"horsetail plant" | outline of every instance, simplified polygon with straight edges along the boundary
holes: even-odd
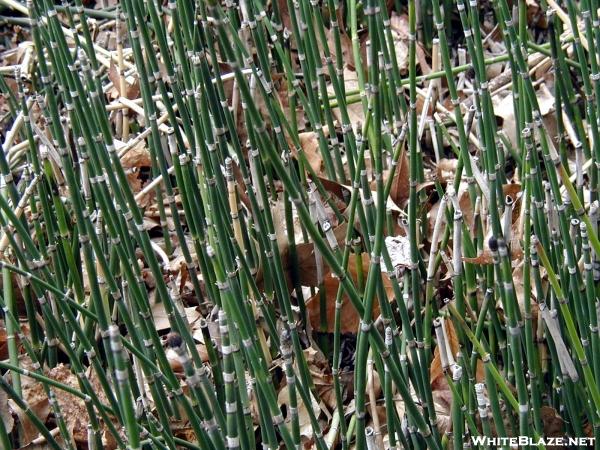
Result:
[[[17,422],[0,421],[0,446],[21,449],[32,443],[55,448],[275,449],[478,448],[508,447],[511,438],[526,438],[530,445],[546,449],[546,437],[581,438],[584,445],[600,437],[600,369],[598,325],[600,306],[600,241],[598,237],[600,46],[597,0],[479,3],[475,0],[384,2],[380,0],[321,1],[124,1],[112,7],[105,2],[0,0],[0,27],[15,34],[6,44],[0,69],[2,151],[0,157],[0,251],[2,323],[7,351],[0,346],[0,409],[14,413]],[[37,385],[50,406],[45,416],[30,403]]]

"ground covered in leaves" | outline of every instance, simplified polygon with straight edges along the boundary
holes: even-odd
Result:
[[[546,384],[543,404],[535,405],[543,436],[593,435],[589,416],[576,425],[565,423],[565,407],[571,415],[580,397],[566,408],[552,384],[569,373],[551,318],[541,319],[539,296],[551,296],[545,269],[537,284],[526,267],[532,263],[523,241],[531,239],[524,125],[534,126],[514,94],[525,90],[513,84],[517,79],[494,5],[480,2],[475,20],[479,27],[484,73],[475,74],[459,13],[453,2],[444,2],[449,62],[453,68],[457,100],[453,101],[434,24],[433,1],[421,1],[413,50],[406,2],[300,2],[299,10],[288,10],[292,2],[267,2],[263,17],[257,1],[222,4],[231,24],[239,26],[231,55],[222,41],[217,42],[220,21],[202,6],[130,0],[83,1],[84,15],[74,4],[56,10],[53,2],[0,1],[0,188],[6,207],[2,209],[0,258],[21,272],[3,266],[3,305],[8,309],[0,324],[0,360],[27,371],[14,381],[18,372],[2,365],[3,376],[29,408],[26,412],[17,398],[0,389],[0,415],[13,448],[46,449],[49,437],[41,435],[33,414],[49,431],[61,448],[121,448],[137,432],[148,449],[158,444],[220,449],[208,426],[201,437],[188,411],[174,399],[179,385],[195,409],[200,402],[210,401],[221,433],[245,435],[245,445],[287,445],[278,428],[266,428],[273,413],[268,394],[271,388],[285,424],[305,448],[363,448],[357,428],[368,429],[367,448],[387,448],[405,443],[418,449],[426,446],[405,397],[393,385],[380,350],[373,346],[358,355],[366,321],[399,353],[398,362],[417,412],[423,415],[444,444],[453,441],[459,414],[448,360],[474,369],[462,386],[469,401],[459,433],[464,438],[483,428],[473,386],[490,382],[481,358],[467,364],[473,346],[443,308],[458,292],[467,300],[461,312],[474,332],[482,306],[490,298],[483,337],[508,383],[498,402],[507,435],[519,435],[518,413],[511,412],[510,393],[517,396],[515,368],[506,352],[510,317],[513,312],[530,324],[540,366],[536,369]],[[566,93],[556,77],[567,76],[570,84],[581,88],[568,13],[552,1],[557,16],[547,17],[547,3],[533,0],[513,4],[529,44],[525,62],[537,99],[542,127],[559,148],[562,161],[585,206],[590,211],[595,189],[591,184],[593,159],[581,150],[582,134],[573,117],[585,116],[581,90]],[[126,408],[100,418],[92,427],[82,378],[98,393],[97,404],[114,406],[125,398],[113,371],[121,356],[108,343],[109,322],[127,345],[123,358],[138,427],[128,421]],[[496,253],[488,244],[494,232],[489,218],[490,196],[497,201],[518,312],[506,311]],[[309,228],[312,225],[338,259],[348,248],[344,272],[364,303],[371,285],[377,287],[370,317],[362,316]],[[246,344],[242,322],[249,322],[261,362],[236,355],[234,394],[222,382],[231,347],[223,341],[229,332],[238,350]],[[371,7],[388,44],[377,53],[379,93],[370,86],[372,59]],[[489,181],[487,123],[493,131],[501,182]],[[560,240],[548,181],[543,187],[552,242]],[[549,39],[552,32],[573,72],[558,74]],[[149,363],[127,347],[159,336],[160,349],[148,350]],[[227,309],[226,274],[238,288],[232,289],[244,312],[239,317]],[[172,405],[161,418],[151,383],[162,385]],[[117,160],[95,160],[94,152],[110,152],[101,122],[106,119]],[[58,291],[107,322],[90,323],[90,316],[61,300]],[[378,211],[384,211],[381,242],[388,256],[375,252]],[[456,107],[463,114],[467,141],[462,143],[456,126]],[[72,116],[72,101],[93,116],[90,123]],[[286,337],[297,344],[290,367],[283,351]],[[53,333],[48,313],[66,326],[65,337]],[[61,61],[51,56],[60,33],[66,47]],[[465,176],[460,155],[466,145],[473,176]],[[481,79],[486,77],[491,109],[481,103]],[[289,192],[298,187],[311,225]],[[363,174],[355,174],[357,151],[365,145]],[[457,246],[452,226],[459,227],[471,243]],[[317,8],[309,33],[297,25]],[[135,326],[132,329],[114,291],[124,299]],[[262,363],[272,386],[262,386],[257,372]],[[35,42],[29,18],[37,17],[41,40]],[[248,417],[232,413],[224,405],[232,399]],[[290,174],[290,182],[272,161],[278,155]],[[267,155],[261,133],[269,136],[276,153]],[[208,367],[199,389],[192,372]],[[154,368],[166,372],[168,381],[151,379]],[[99,247],[88,248],[89,232],[95,230]],[[25,266],[20,256],[36,261],[38,255],[45,264]],[[435,334],[438,315],[445,316],[442,335]],[[585,249],[578,236],[578,260],[582,268]],[[83,84],[78,95],[66,69]],[[372,126],[373,96],[381,96]],[[301,388],[290,388],[290,374],[295,373]],[[76,351],[81,367],[74,367],[69,347]],[[364,389],[356,400],[357,370]],[[40,55],[49,60],[50,77],[41,65]],[[35,298],[40,294],[52,307],[48,311]],[[92,51],[96,67],[92,78],[88,66]],[[415,126],[406,107],[414,101]],[[109,173],[124,173],[127,186]],[[398,349],[386,339],[393,329]],[[141,17],[159,22],[143,28]],[[211,414],[203,410],[197,417],[208,422]],[[577,325],[589,324],[580,310]],[[410,346],[419,346],[418,365]],[[94,103],[100,97],[105,119]],[[126,211],[135,204],[140,217]],[[134,4],[128,19],[121,13]],[[425,390],[434,406],[428,411]],[[159,421],[170,431],[159,432]],[[147,36],[153,40],[135,48]]]

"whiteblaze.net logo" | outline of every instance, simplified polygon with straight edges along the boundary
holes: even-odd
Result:
[[[505,437],[471,436],[471,440],[474,445],[483,446],[509,446],[512,448],[535,446],[593,446],[595,442],[595,437],[546,437],[534,438],[527,436]]]

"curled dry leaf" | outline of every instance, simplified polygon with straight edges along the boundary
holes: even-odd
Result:
[[[282,24],[287,30],[291,30],[293,29],[291,20],[288,7],[287,6],[287,0],[277,0],[278,8],[280,12],[281,21],[283,22]]]
[[[50,407],[48,399],[41,384],[28,377],[22,377],[22,381],[23,398],[26,402],[31,412],[37,416],[44,424],[50,413]],[[36,427],[28,417],[25,412],[18,407],[12,400],[9,400],[9,409],[17,416],[19,428],[19,441],[22,446],[26,446],[40,435]],[[21,361],[21,367],[26,368],[33,368],[30,358],[26,358]]]
[[[428,62],[428,57],[423,47],[419,41],[416,46],[416,54],[417,66],[420,67],[422,75],[426,75],[430,74],[432,70]],[[432,115],[433,108],[431,113]]]
[[[564,421],[555,409],[545,405],[540,407],[540,415],[543,428],[543,435],[547,437],[558,437],[565,436],[564,427]],[[591,424],[588,422],[584,427],[584,433],[589,437],[593,436],[593,430]],[[557,450],[564,447],[552,446],[548,446],[547,449]]]
[[[409,183],[410,171],[407,153],[404,149],[399,158],[397,166],[393,173],[393,178],[388,200],[387,198],[388,207],[394,205],[398,210],[407,203],[409,196],[409,191],[410,185]],[[383,170],[383,183],[384,187],[392,174],[390,169]],[[376,198],[377,184],[376,179],[371,179],[370,186],[373,197]],[[365,161],[367,168],[367,172],[372,173],[370,158]]]
[[[346,205],[343,201],[350,198],[351,193],[351,189],[347,186],[341,184],[335,181],[330,180],[325,178],[319,178],[320,183],[322,184],[324,189],[329,193],[335,195],[334,200],[342,202],[338,206],[342,214],[345,209]]]
[[[490,39],[488,42],[488,47],[485,51],[484,54],[485,59],[490,58],[506,53],[506,49],[503,43]],[[501,62],[491,64],[486,67],[486,75],[489,80],[492,80],[501,75],[504,71],[504,67],[505,63]]]
[[[276,201],[271,201],[270,206],[273,219],[279,252],[282,255],[286,253],[289,245],[289,241],[291,230],[288,230],[285,214],[284,200],[280,194]],[[301,244],[303,237],[301,224],[295,206],[292,205],[292,210],[293,234],[296,244]],[[337,220],[328,205],[324,205],[333,226],[337,225]]]
[[[551,91],[550,91],[545,83],[540,85],[537,94],[538,103],[542,116],[545,116],[555,111],[555,98]]]
[[[335,406],[335,395],[333,391],[333,380],[329,363],[323,353],[313,347],[309,347],[303,351],[308,368],[315,387],[316,392],[319,398],[315,398],[311,392],[311,406],[314,414],[318,419],[322,411],[329,415],[328,408],[332,410]],[[311,447],[313,436],[313,430],[307,407],[301,400],[298,404],[298,415],[301,435],[306,449]],[[287,412],[286,420],[289,421],[289,389],[287,384],[279,391],[278,398],[278,404],[286,406]]]
[[[546,15],[540,5],[539,0],[526,0],[527,10],[527,23],[538,28],[546,29],[548,27],[548,23]]]
[[[198,438],[190,425],[188,421],[182,420],[178,421],[172,420],[170,424],[174,434],[174,436],[184,440],[188,442],[197,442]]]
[[[0,320],[0,359],[4,360],[8,358],[8,339],[6,328],[4,322],[5,321]]]
[[[462,184],[459,193],[459,202],[464,221],[469,229],[473,229],[474,219],[474,213],[466,186]],[[505,197],[510,196],[516,204],[514,204],[512,221],[513,225],[518,219],[518,215],[520,210],[520,197],[521,185],[517,183],[503,185],[503,193]]]
[[[174,249],[169,265],[165,268],[169,273],[174,274],[178,273],[186,263],[185,262],[185,257],[181,245],[179,245]],[[186,241],[187,247],[190,252],[190,256],[193,260],[197,257],[194,249],[192,240],[186,237]]]
[[[440,390],[447,390],[449,388],[446,382],[441,362],[441,357],[439,347],[436,346],[434,353],[434,357],[430,369],[430,377],[431,387],[433,391]],[[459,342],[453,325],[451,321],[445,320],[445,326],[449,345],[452,351],[452,356],[457,354],[459,347]]]
[[[494,113],[496,117],[500,119],[501,124],[500,128],[508,138],[513,148],[518,148],[517,137],[517,127],[514,109],[514,98],[508,90],[493,97],[492,102],[493,100]]]
[[[318,133],[312,131],[301,133],[298,135],[302,149],[311,168],[313,169],[315,173],[319,175],[323,173],[323,159],[319,151]]]
[[[433,400],[436,413],[436,425],[440,433],[445,433],[450,431],[452,422],[451,413],[452,392],[448,389],[434,391],[432,392]]]
[[[20,447],[19,450],[47,450],[49,447],[47,442],[45,438],[40,436],[27,445]],[[52,436],[53,436],[57,444],[61,448],[68,448],[62,436],[59,431],[58,427],[55,428],[49,431]],[[70,441],[71,447],[76,447],[76,443]]]
[[[0,320],[0,360],[8,359],[8,337],[4,321]],[[29,336],[29,326],[25,323],[21,323],[20,326],[21,333],[26,336]],[[21,346],[21,341],[18,333],[16,333],[15,340],[17,345]],[[20,286],[14,290],[20,290]],[[17,286],[17,283],[12,286]]]

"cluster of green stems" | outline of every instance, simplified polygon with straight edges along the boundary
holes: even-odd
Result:
[[[518,23],[506,0],[492,5],[507,54],[486,60],[478,2],[408,1],[408,78],[402,78],[387,2],[376,0],[266,2],[262,0],[207,2],[123,0],[116,9],[99,13],[84,9],[80,0],[60,6],[45,0],[24,4],[37,60],[26,88],[17,72],[17,93],[0,84],[8,99],[15,135],[28,144],[20,165],[0,151],[0,262],[3,284],[2,305],[9,342],[9,358],[0,368],[11,373],[11,383],[0,377],[0,386],[27,415],[51,448],[61,449],[57,439],[23,401],[22,376],[43,384],[62,440],[71,449],[72,438],[55,396],[61,390],[84,401],[90,424],[89,448],[102,448],[105,430],[121,448],[248,449],[257,445],[256,424],[263,449],[302,447],[299,407],[307,412],[315,448],[326,450],[334,441],[343,449],[369,449],[385,434],[389,448],[463,448],[472,436],[544,436],[543,407],[552,407],[563,417],[565,435],[600,437],[600,370],[598,322],[600,287],[598,224],[600,51],[598,0],[567,1],[564,23],[543,0],[551,42],[537,46],[527,28],[527,2],[517,2]],[[103,61],[99,56],[87,16],[118,21],[125,31],[140,88],[143,128],[165,247],[157,251],[120,158],[133,144],[119,151],[116,140],[128,139],[121,126],[114,127],[106,100]],[[331,361],[337,427],[332,438],[311,405],[319,396],[304,351],[308,319],[295,246],[312,241],[317,261],[340,280],[336,294],[327,296],[321,275],[321,310],[335,296],[334,318],[320,317],[323,331],[333,319],[333,345],[322,344]],[[443,119],[435,114],[429,132],[435,147],[445,142],[458,162],[453,182],[434,181],[433,194],[441,199],[432,235],[428,231],[424,127],[428,106],[438,107],[435,79],[444,77],[453,111]],[[400,223],[408,236],[410,261],[398,270],[384,238],[397,233],[388,201],[399,166],[407,155],[409,163],[408,204]],[[516,128],[515,149],[498,129],[486,66],[504,61],[511,76]],[[194,292],[203,313],[202,339],[208,361],[202,359],[176,283],[166,268],[178,245]],[[541,112],[527,59],[532,51],[549,58],[554,75],[556,143]],[[360,318],[354,364],[354,392],[344,392],[342,380],[342,307],[348,300]],[[436,347],[452,399],[450,428],[441,433],[430,373]],[[419,75],[416,53],[420,34],[438,39],[442,70]],[[166,344],[153,325],[151,304],[142,266],[150,273],[172,329]],[[455,6],[471,61],[457,67],[445,24]],[[299,111],[315,134],[324,169],[316,174],[301,146]],[[66,355],[79,387],[74,388],[44,375]],[[387,419],[381,424],[368,389],[373,369],[380,376]],[[344,33],[349,33],[359,89],[345,88]],[[472,109],[464,112],[456,74],[471,68]],[[273,204],[283,203],[289,255],[281,255]],[[341,212],[319,176],[350,187]],[[369,254],[369,269],[354,281],[348,272],[349,261]],[[186,420],[197,439],[190,443],[177,437],[171,426],[174,420]],[[15,290],[21,290],[30,332],[22,334]],[[512,169],[521,189],[517,199],[503,195]],[[440,298],[441,273],[450,275],[451,299]],[[343,240],[338,241],[330,223],[332,219],[349,224]],[[186,389],[167,356],[166,346],[177,354]],[[453,322],[460,351],[452,355],[447,329]],[[0,444],[11,449],[13,438],[0,420]],[[22,369],[16,336],[35,369]],[[362,105],[363,123],[352,122],[349,104]],[[278,405],[278,390],[287,385],[287,412]],[[586,166],[571,172],[571,147]],[[233,79],[233,98],[228,98],[223,64]],[[472,219],[468,224],[461,192],[465,192]],[[294,214],[299,217],[302,236],[294,236]],[[475,263],[482,252],[491,255],[491,262]],[[360,41],[362,32],[369,38],[363,54]],[[349,418],[347,396],[355,401]],[[241,141],[238,123],[242,123],[246,142]],[[90,368],[102,395],[92,386]],[[285,270],[289,265],[293,298]],[[428,83],[424,100],[419,84]],[[287,92],[285,110],[279,90]],[[512,277],[517,264],[521,282]],[[584,109],[576,101],[584,93]],[[522,248],[522,260],[512,258]]]

